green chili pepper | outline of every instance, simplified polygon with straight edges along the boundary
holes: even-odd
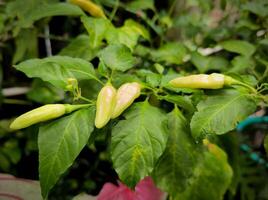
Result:
[[[133,103],[135,99],[139,97],[140,95],[141,87],[139,83],[134,82],[132,83],[127,83],[122,85],[118,90],[116,96],[116,104],[111,117],[113,119],[117,117]]]
[[[116,97],[116,90],[112,85],[108,84],[102,88],[98,95],[97,100],[96,112],[95,125],[97,128],[101,128],[105,126],[109,121],[111,117],[115,103]]]
[[[169,82],[173,87],[179,88],[183,88],[202,89],[217,89],[221,88],[225,85],[230,85],[237,82],[237,81],[232,78],[228,76],[223,75],[223,74],[214,73],[210,75],[204,74],[192,75],[183,77],[179,77],[174,79]]]
[[[63,115],[71,112],[78,109],[89,106],[88,104],[80,105],[59,104],[58,104],[48,104],[35,109],[28,112],[18,117],[11,123],[10,128],[15,130],[25,128],[32,125],[37,123],[46,121],[57,118]]]

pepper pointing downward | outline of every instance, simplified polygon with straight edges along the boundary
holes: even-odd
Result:
[[[108,84],[102,88],[98,95],[97,100],[96,110],[95,125],[97,128],[101,128],[105,126],[109,121],[111,118],[112,113],[114,108],[116,96],[116,90],[112,85]]]
[[[135,99],[139,97],[140,95],[141,87],[139,83],[134,82],[132,83],[126,83],[121,86],[118,90],[116,96],[116,104],[113,111],[112,116],[111,118],[113,119],[117,117],[133,103]]]

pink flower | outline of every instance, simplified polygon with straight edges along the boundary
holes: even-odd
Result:
[[[136,186],[134,191],[128,188],[128,187],[121,183],[119,183],[119,186],[109,183],[104,184],[104,185],[97,198],[97,200],[159,200],[163,199],[164,195],[164,193],[155,186],[152,179],[149,177],[145,177],[144,179],[139,182]]]

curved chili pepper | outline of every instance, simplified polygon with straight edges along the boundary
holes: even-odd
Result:
[[[90,14],[95,17],[101,17],[106,18],[106,17],[101,7],[94,3],[89,0],[70,0],[70,2],[76,5],[77,5]]]
[[[234,79],[228,76],[223,75],[223,74],[214,73],[209,75],[205,74],[192,75],[183,77],[179,77],[174,79],[169,82],[173,87],[182,88],[202,89],[217,89],[221,88],[225,85],[230,85],[236,82]]]
[[[99,93],[97,99],[96,114],[95,121],[95,125],[97,128],[101,128],[105,126],[109,121],[111,117],[115,103],[116,97],[116,90],[111,84],[104,86]]]
[[[63,115],[71,112],[78,109],[89,106],[87,105],[89,104],[79,105],[59,104],[48,104],[32,110],[26,113],[25,113],[18,117],[11,123],[10,128],[15,130],[25,128],[37,123],[46,121],[57,118]]]
[[[111,117],[113,119],[117,117],[133,103],[135,99],[139,97],[140,95],[141,87],[139,83],[135,82],[131,83],[126,83],[121,86],[118,90],[116,96],[116,104]]]

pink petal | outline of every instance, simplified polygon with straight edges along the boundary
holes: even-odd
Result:
[[[106,183],[103,187],[99,194],[97,198],[97,200],[159,200],[163,199],[164,195],[164,193],[155,186],[151,177],[146,177],[137,184],[135,188],[135,192],[130,189],[126,186],[123,183],[119,182],[119,186],[109,183]]]
[[[164,193],[155,186],[153,181],[151,177],[146,177],[138,183],[135,188],[136,197],[135,200],[159,200],[163,199],[164,195]]]
[[[134,200],[135,194],[134,192],[124,185],[120,183],[119,186],[116,186],[110,183],[106,183],[103,187],[99,194],[97,198],[97,200]]]

